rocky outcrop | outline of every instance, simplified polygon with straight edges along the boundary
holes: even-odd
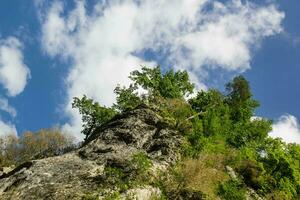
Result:
[[[155,176],[156,171],[165,169],[179,158],[178,147],[181,142],[181,136],[175,131],[169,128],[168,124],[158,115],[152,110],[145,106],[141,106],[136,109],[117,116],[109,123],[104,126],[98,128],[85,143],[81,148],[63,155],[27,162],[8,172],[4,173],[0,176],[0,199],[24,200],[51,199],[59,200],[62,199],[84,199],[89,198],[102,199],[117,192],[119,198],[125,199],[128,195],[134,199],[149,199],[161,194],[159,189],[149,185],[135,185],[124,189],[118,190],[116,182],[107,180],[112,180],[118,173],[111,170],[114,173],[105,173],[109,169],[118,169],[122,171],[122,180],[130,176],[132,181],[135,175],[132,163],[134,155],[143,154],[151,161],[152,165],[150,176]]]

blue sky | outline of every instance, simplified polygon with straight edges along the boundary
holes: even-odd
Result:
[[[289,142],[300,142],[300,133],[298,119],[300,119],[300,108],[298,104],[300,96],[300,80],[298,76],[300,72],[300,4],[299,0],[275,1],[250,1],[230,0],[214,1],[210,0],[142,1],[98,1],[94,0],[80,1],[49,1],[37,0],[33,1],[11,0],[9,1],[0,1],[0,136],[13,132],[20,134],[27,130],[35,131],[41,128],[58,126],[80,138],[80,115],[69,106],[73,96],[85,94],[107,105],[113,102],[114,97],[111,91],[117,83],[128,84],[127,74],[143,65],[154,66],[158,63],[165,68],[183,69],[188,70],[197,87],[203,89],[211,87],[223,89],[223,85],[235,75],[243,73],[250,82],[255,98],[261,102],[261,107],[257,110],[256,115],[274,119],[274,130],[270,135],[282,137]]]

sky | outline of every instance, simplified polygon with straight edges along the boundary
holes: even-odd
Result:
[[[39,0],[26,1],[20,0],[5,0],[0,2],[0,136],[12,133],[19,135],[28,130],[36,131],[42,128],[59,127],[64,131],[72,134],[79,140],[83,138],[81,132],[81,119],[79,113],[71,107],[73,97],[85,94],[104,105],[111,106],[115,99],[113,91],[117,84],[129,85],[128,75],[131,71],[139,69],[144,65],[151,67],[159,65],[164,69],[187,70],[198,90],[213,87],[224,91],[224,84],[240,73],[250,81],[254,97],[260,101],[261,105],[254,115],[273,119],[273,130],[269,136],[282,138],[287,142],[300,143],[300,108],[298,104],[300,97],[300,80],[298,76],[300,72],[300,0],[294,0],[180,0],[68,0],[62,1]]]

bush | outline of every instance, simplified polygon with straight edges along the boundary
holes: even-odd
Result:
[[[251,187],[256,190],[260,189],[261,187],[261,183],[260,181],[263,170],[262,168],[252,161],[248,160],[245,160],[239,168],[238,171],[242,176],[245,184],[250,187]]]
[[[231,180],[221,184],[220,185],[218,189],[218,195],[224,199],[227,200],[246,200],[246,190],[242,184],[237,181]]]

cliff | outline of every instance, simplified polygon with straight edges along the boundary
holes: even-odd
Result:
[[[182,140],[181,136],[174,130],[172,130],[162,118],[153,111],[145,106],[141,106],[136,109],[117,116],[104,126],[98,128],[90,137],[80,149],[59,156],[46,158],[27,162],[0,176],[0,199],[11,199],[15,200],[22,199],[53,199],[57,200],[64,199],[113,199],[117,196],[124,199],[129,198],[146,200],[160,197],[161,193],[160,189],[152,184],[157,174],[167,169],[170,164],[175,163],[179,158],[178,148]]]

